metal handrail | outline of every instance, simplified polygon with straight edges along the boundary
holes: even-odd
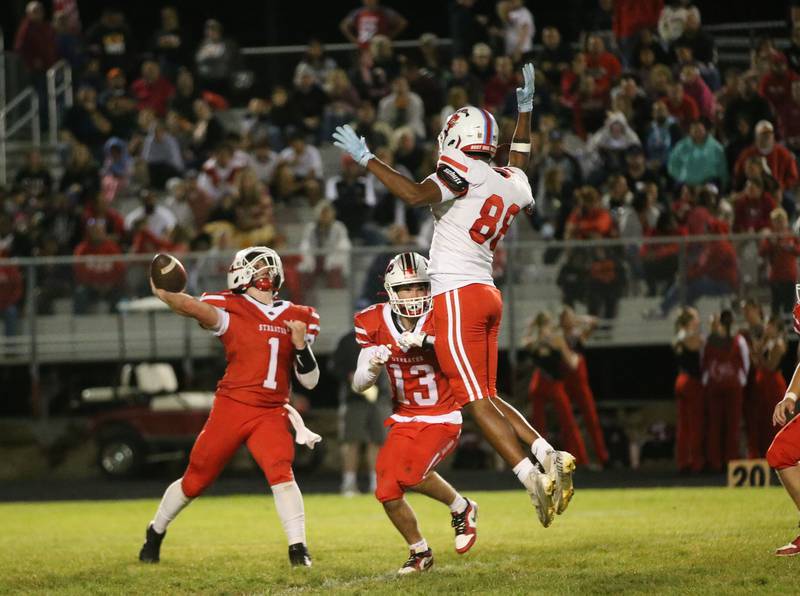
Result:
[[[0,107],[5,106],[6,100],[6,68],[5,45],[4,33],[2,28],[0,28]]]
[[[41,144],[40,115],[40,108],[38,95],[32,87],[28,87],[20,93],[6,105],[0,107],[0,184],[4,186],[8,183],[7,160],[7,145],[10,136],[18,131],[30,121],[31,127],[31,143],[38,148]],[[7,121],[9,112],[28,99],[30,100],[30,109],[18,118],[10,128]]]
[[[59,104],[62,94],[65,107],[71,107],[73,103],[73,97],[72,74],[71,68],[65,60],[58,60],[47,72],[47,93],[49,124],[49,142],[54,145],[58,142],[59,122]],[[57,82],[60,74],[60,82]]]
[[[240,48],[241,54],[247,56],[270,55],[305,53],[308,48],[308,44],[301,44],[299,45],[264,46]],[[353,51],[357,49],[359,45],[352,43],[336,43],[322,44],[326,51],[336,52],[343,51]],[[419,46],[419,40],[414,39],[410,40],[393,40],[391,45],[395,48],[411,48]],[[451,38],[440,38],[437,44],[440,47],[445,47],[452,44]]]

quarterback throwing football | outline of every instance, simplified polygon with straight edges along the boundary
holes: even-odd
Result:
[[[497,149],[498,137],[497,123],[489,112],[473,106],[462,107],[450,116],[438,137],[439,155],[436,172],[420,183],[407,178],[375,157],[362,139],[348,126],[338,127],[333,135],[335,143],[380,180],[394,194],[411,206],[430,206],[435,220],[429,271],[433,301],[433,317],[437,335],[435,345],[436,357],[458,403],[473,414],[485,437],[511,467],[530,495],[544,526],[552,521],[561,487],[566,487],[561,511],[571,494],[575,459],[567,452],[557,452],[542,438],[537,436],[531,449],[546,472],[541,474],[520,447],[514,427],[524,423],[519,414],[497,398],[496,383],[498,338],[502,309],[502,298],[492,279],[492,263],[495,249],[520,210],[533,207],[532,191],[524,170],[529,160],[531,115],[534,93],[534,68],[529,64],[523,68],[524,85],[516,90],[519,112],[507,167],[492,167],[491,161]]]
[[[293,475],[294,443],[288,426],[294,426],[297,441],[312,447],[321,438],[305,428],[298,413],[288,405],[292,371],[303,386],[310,389],[316,386],[320,373],[311,346],[319,331],[319,317],[313,308],[275,299],[284,277],[280,256],[269,247],[250,247],[237,252],[228,273],[228,290],[195,298],[184,293],[170,292],[153,287],[153,293],[178,314],[196,319],[200,325],[219,337],[224,346],[227,360],[226,372],[218,385],[211,413],[192,449],[188,466],[183,476],[167,488],[155,516],[146,531],[146,541],[138,556],[143,563],[159,562],[161,544],[169,524],[183,508],[210,486],[240,446],[245,444],[266,476],[274,497],[276,509],[289,542],[289,558],[292,566],[311,566],[306,542],[303,498]]]

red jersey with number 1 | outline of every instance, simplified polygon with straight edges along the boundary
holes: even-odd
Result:
[[[386,366],[393,392],[393,410],[395,415],[407,417],[422,416],[440,416],[459,410],[445,376],[441,372],[434,350],[430,349],[414,348],[404,351],[396,344],[402,332],[394,320],[389,302],[370,306],[354,316],[355,335],[357,343],[363,348],[382,345],[389,345],[393,353]],[[435,337],[432,317],[429,313],[419,318],[413,332],[423,332]]]
[[[319,316],[312,307],[295,305],[290,302],[280,300],[268,305],[263,304],[246,294],[237,294],[226,291],[214,294],[205,294],[199,299],[217,308],[220,315],[220,328],[215,333],[224,345],[227,362],[225,374],[218,384],[216,394],[249,404],[259,406],[282,405],[289,401],[295,349],[291,339],[291,333],[285,323],[290,320],[303,321],[307,326],[306,341],[312,344],[319,332]]]
[[[435,173],[429,177],[438,184],[442,192],[442,202],[432,205],[431,209],[435,220],[434,235],[431,243],[429,272],[433,296],[474,283],[493,285],[492,266],[495,249],[517,214],[523,209],[532,205],[534,201],[527,175],[517,167],[494,167],[483,161],[471,158],[457,148],[447,147],[440,155],[437,168],[447,168],[469,185],[458,197],[446,180]],[[493,122],[487,117],[486,126],[493,127]],[[492,138],[490,130],[486,138]]]

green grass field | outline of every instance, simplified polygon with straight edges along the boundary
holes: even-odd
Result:
[[[425,535],[437,558],[433,571],[422,576],[398,578],[394,573],[406,558],[405,546],[372,497],[307,496],[306,501],[307,524],[314,568],[292,570],[288,564],[285,541],[270,498],[266,496],[208,497],[194,502],[169,529],[159,565],[143,566],[136,559],[145,528],[157,505],[157,500],[15,504],[0,504],[0,593],[14,592],[59,594],[232,593],[493,593],[497,594],[682,593],[797,593],[799,560],[774,558],[772,550],[794,538],[796,515],[788,498],[780,489],[669,489],[579,490],[569,510],[548,529],[541,528],[524,492],[470,493],[480,504],[479,541],[468,555],[454,553],[447,509],[420,496],[411,496]]]

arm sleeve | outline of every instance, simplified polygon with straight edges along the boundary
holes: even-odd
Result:
[[[314,355],[310,345],[308,343],[304,349],[296,351],[294,366],[295,373],[301,385],[307,389],[313,389],[317,384],[319,380],[320,372]]]
[[[361,393],[370,387],[375,384],[380,373],[380,369],[374,370],[370,365],[370,360],[378,346],[371,346],[366,348],[361,349],[359,355],[356,369],[353,376],[352,387],[353,391],[357,393]]]

